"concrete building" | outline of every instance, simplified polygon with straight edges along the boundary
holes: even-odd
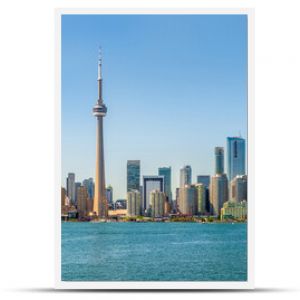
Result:
[[[89,198],[92,199],[94,198],[94,190],[95,186],[94,183],[93,178],[87,178],[89,179],[84,179],[82,183],[82,185],[86,187],[88,192]]]
[[[184,185],[186,186],[180,188],[179,190],[178,209],[180,214],[189,215],[195,215],[197,212],[197,191],[195,187],[196,186]]]
[[[76,207],[78,204],[77,193],[78,187],[82,186],[81,185],[81,182],[75,182],[75,203]]]
[[[131,191],[132,190],[139,190],[140,186],[140,160],[128,160],[127,163],[127,192]]]
[[[206,186],[202,183],[197,183],[199,184],[195,184],[194,186],[196,190],[197,211],[197,214],[200,215],[205,215],[207,211],[206,208],[206,190],[207,190]]]
[[[228,182],[226,174],[217,174],[213,176],[212,177],[210,191],[210,198],[211,214],[216,215],[214,216],[219,216],[222,207],[225,202],[228,201]]]
[[[197,183],[200,184],[204,184],[205,188],[205,209],[208,214],[210,211],[210,195],[209,191],[210,187],[210,183],[211,179],[209,175],[198,175],[197,178]]]
[[[107,217],[108,213],[108,208],[106,196],[105,185],[105,177],[104,154],[103,129],[103,119],[106,115],[107,109],[103,102],[102,93],[102,59],[99,55],[98,68],[98,99],[95,106],[93,108],[93,115],[97,118],[96,137],[96,163],[95,186],[93,208],[95,215],[102,218]]]
[[[237,203],[238,202],[230,202],[232,201],[225,202],[221,210],[221,220],[231,219],[242,220],[246,220],[247,218],[247,201],[245,200],[242,201]]]
[[[230,183],[230,201],[235,202],[237,203],[247,199],[247,175],[237,175]]]
[[[67,182],[66,181],[67,191],[67,195],[72,205],[75,205],[76,188],[75,187],[75,174],[73,173],[68,173]]]
[[[164,217],[164,210],[166,199],[165,193],[158,190],[154,190],[150,192],[150,215],[154,218]]]
[[[246,150],[245,145],[245,139],[244,139],[240,137],[227,137],[227,172],[229,181],[230,181],[235,177],[238,175],[245,175],[246,156],[245,151]]]
[[[87,188],[84,186],[79,186],[77,189],[77,200],[78,202],[77,207],[78,215],[79,219],[84,218],[88,215],[88,195]]]
[[[143,212],[146,210],[148,210],[150,205],[150,193],[151,191],[156,190],[160,192],[164,192],[164,176],[143,176],[143,199],[142,208]]]
[[[133,217],[131,216],[137,216],[141,215],[141,194],[139,190],[132,190],[128,192],[127,193],[127,216]]]
[[[191,185],[192,177],[192,171],[191,166],[187,165],[180,169],[180,188],[185,186],[186,185]]]
[[[172,196],[171,179],[171,167],[162,167],[158,169],[158,175],[164,177],[164,190],[165,194],[168,198],[169,202],[170,201],[172,200]]]
[[[222,147],[215,147],[215,174],[223,174],[224,172],[224,148]]]

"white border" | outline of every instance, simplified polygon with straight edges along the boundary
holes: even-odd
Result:
[[[55,31],[56,51],[55,55],[56,69],[55,75],[56,89],[55,93],[56,97],[55,106],[56,104],[55,127],[56,136],[55,163],[55,215],[56,219],[55,226],[55,253],[56,257],[55,284],[55,289],[90,289],[123,290],[168,289],[176,290],[185,289],[254,289],[254,9],[250,8],[240,9],[241,8],[203,9],[168,9],[164,10],[160,9],[86,9],[82,8],[76,9],[64,8],[55,10],[56,26]],[[60,208],[61,186],[61,14],[246,14],[248,17],[248,138],[248,173],[248,228],[247,232],[248,236],[248,280],[244,282],[226,282],[212,281],[208,282],[182,281],[139,281],[81,282],[71,282],[61,281],[61,231]]]

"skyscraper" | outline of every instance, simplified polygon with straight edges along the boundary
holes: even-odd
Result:
[[[179,191],[178,205],[178,209],[181,214],[188,215],[192,215],[196,214],[197,210],[197,192],[195,186],[186,185],[185,186],[180,188]]]
[[[90,178],[83,180],[82,185],[86,187],[88,192],[89,198],[92,199],[94,198],[94,185],[93,178]]]
[[[192,180],[192,171],[191,166],[187,165],[180,169],[180,187],[184,187],[186,185],[190,185]]]
[[[228,182],[226,174],[217,174],[213,176],[212,177],[210,195],[211,213],[214,215],[219,216],[222,207],[225,202],[228,201]]]
[[[227,172],[229,181],[230,181],[235,177],[238,175],[245,175],[245,139],[244,139],[240,137],[227,137]]]
[[[110,184],[106,189],[106,196],[108,204],[113,204],[113,188]]]
[[[206,206],[207,208],[206,201],[206,190],[207,190],[206,186],[202,183],[198,183],[194,185],[195,188],[197,193],[196,198],[197,196],[197,214],[202,215],[204,215],[206,212]]]
[[[140,160],[128,160],[127,163],[127,192],[131,191],[132,190],[139,190],[140,186]]]
[[[163,217],[164,215],[164,207],[166,199],[165,193],[158,190],[154,190],[150,192],[150,208],[151,216],[154,218]]]
[[[136,190],[132,190],[132,191],[127,192],[127,215],[130,216],[137,216],[141,215],[141,195],[140,191]]]
[[[106,115],[107,109],[103,102],[102,93],[102,61],[101,56],[99,56],[98,65],[98,99],[95,106],[93,108],[93,115],[97,118],[96,137],[96,165],[95,184],[94,201],[93,206],[93,210],[96,215],[100,217],[106,217],[108,212],[107,211],[107,202],[105,188],[105,178],[104,155],[103,130],[103,117]]]
[[[201,183],[204,184],[205,187],[209,188],[210,182],[210,176],[208,175],[198,175],[197,178],[197,183]]]
[[[247,175],[237,175],[230,183],[230,201],[235,202],[240,202],[244,200],[247,200]]]
[[[67,195],[72,205],[75,205],[76,187],[75,189],[75,174],[73,173],[68,173],[67,182],[66,181],[67,191]]]
[[[222,147],[215,147],[215,174],[223,174],[224,172],[224,148]]]
[[[143,190],[144,188],[143,197],[143,203],[142,207],[143,211],[149,208],[150,202],[150,192],[154,190],[157,190],[161,192],[164,192],[164,177],[162,176],[143,176]]]
[[[78,187],[82,186],[81,185],[81,182],[75,182],[75,205],[78,205],[78,199],[77,195]]]
[[[167,196],[170,203],[171,203],[172,199],[171,179],[171,167],[162,167],[158,169],[158,175],[164,177],[164,191],[166,195]]]
[[[87,188],[84,186],[79,186],[77,189],[77,197],[78,204],[77,206],[79,220],[87,216],[88,212],[88,195]]]

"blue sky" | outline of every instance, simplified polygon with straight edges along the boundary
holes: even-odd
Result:
[[[95,175],[95,138],[96,122],[92,114],[92,108],[97,99],[97,70],[98,48],[100,44],[103,52],[103,97],[108,109],[107,115],[104,120],[104,131],[106,174],[106,183],[114,186],[114,200],[126,197],[126,164],[128,159],[141,159],[141,175],[157,175],[158,167],[172,166],[172,192],[179,185],[179,170],[184,164],[192,165],[193,181],[196,181],[196,175],[205,174],[213,175],[214,169],[214,146],[226,146],[226,137],[241,135],[246,138],[247,128],[247,16],[243,15],[63,15],[62,20],[62,186],[68,172],[75,172],[77,182]]]

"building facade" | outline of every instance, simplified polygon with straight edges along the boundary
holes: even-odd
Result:
[[[247,218],[247,201],[245,200],[242,201],[237,203],[238,202],[230,202],[232,201],[225,202],[221,210],[221,220],[230,219],[242,220],[246,220]]]
[[[134,217],[132,216],[137,216],[141,215],[141,194],[139,190],[133,190],[128,192],[127,193],[127,216]]]
[[[202,183],[198,183],[194,185],[194,186],[196,190],[197,211],[197,214],[200,215],[205,215],[207,211],[206,208],[207,204],[206,203],[206,190],[207,190],[206,186]]]
[[[72,205],[75,205],[76,190],[75,183],[75,174],[73,173],[68,173],[67,182],[66,181],[67,191],[67,195]]]
[[[216,216],[220,216],[220,212],[223,205],[227,200],[228,202],[228,180],[226,174],[217,174],[213,176],[212,177],[210,191],[210,210],[211,214]]]
[[[86,187],[84,186],[79,186],[77,189],[77,203],[78,218],[80,219],[85,218],[88,214],[88,205],[89,207],[88,200],[88,192]]]
[[[171,179],[171,167],[162,167],[158,169],[158,175],[164,177],[164,190],[165,194],[170,202],[172,201],[172,196]]]
[[[224,148],[222,147],[215,147],[215,174],[223,174],[224,172]]]
[[[235,202],[240,202],[244,200],[247,200],[247,175],[239,175],[232,179],[232,180],[230,183],[230,201]]]
[[[191,166],[187,165],[180,169],[180,188],[185,186],[186,185],[191,185],[192,179],[192,170]]]
[[[187,215],[191,216],[196,214],[197,212],[197,191],[195,187],[196,186],[194,186],[187,185],[179,189],[179,198],[178,209],[180,214]]]
[[[245,175],[246,156],[245,151],[246,150],[245,143],[245,139],[244,139],[240,137],[228,137],[227,140],[227,172],[229,181],[230,181],[235,177],[238,175]]]
[[[127,192],[131,191],[132,190],[139,190],[140,186],[140,160],[128,160],[127,163]]]
[[[113,188],[110,184],[106,189],[106,196],[108,204],[113,204]]]
[[[143,211],[148,210],[150,205],[150,192],[152,192],[154,190],[161,192],[164,192],[164,176],[143,176],[143,202],[142,207]]]
[[[150,213],[151,217],[155,218],[159,218],[164,216],[164,210],[166,199],[165,193],[158,190],[154,190],[150,192]]]
[[[93,178],[87,178],[89,179],[84,179],[82,183],[82,185],[86,187],[88,192],[89,198],[92,199],[94,198],[94,183]]]

